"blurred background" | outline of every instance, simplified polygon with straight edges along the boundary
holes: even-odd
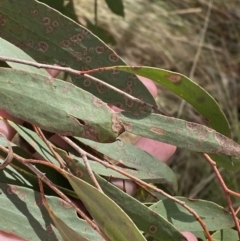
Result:
[[[208,91],[218,102],[228,119],[231,127],[233,139],[240,143],[240,56],[240,0],[180,0],[92,0],[43,0],[43,2],[57,9],[66,15],[85,26],[97,35],[110,46],[130,65],[143,65],[161,68],[181,73],[189,77]],[[221,189],[210,167],[201,154],[179,149],[168,163],[177,175],[179,183],[179,195],[195,198],[211,200],[226,207],[226,201]],[[174,117],[204,124],[204,120],[192,107],[159,85],[159,95],[157,101],[159,105]],[[232,173],[220,168],[221,173],[228,186],[234,190],[240,193],[240,172]],[[240,204],[235,198],[233,206],[237,208]]]

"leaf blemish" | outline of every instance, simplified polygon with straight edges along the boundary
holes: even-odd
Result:
[[[119,59],[118,58],[116,54],[110,54],[109,56],[109,60],[113,62],[115,62]]]
[[[157,231],[157,227],[155,225],[151,225],[149,228],[149,230],[151,233],[155,233]]]
[[[46,17],[44,17],[43,20],[42,20],[44,25],[49,25],[51,21],[50,18]]]
[[[6,20],[2,17],[4,16],[0,16],[0,26],[4,26],[6,24]]]
[[[45,52],[48,50],[48,46],[49,47],[47,43],[43,41],[40,41],[37,46],[37,50],[41,52]]]
[[[174,83],[177,83],[181,81],[181,76],[177,75],[171,75],[167,76],[167,79]]]
[[[150,129],[151,131],[158,134],[163,135],[165,134],[165,131],[163,129],[156,127],[152,126]]]

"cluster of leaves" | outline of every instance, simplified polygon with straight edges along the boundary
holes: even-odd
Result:
[[[216,102],[206,91],[188,78],[180,74],[156,68],[146,67],[129,67],[103,42],[87,29],[76,23],[49,6],[34,0],[0,0],[0,57],[5,62],[0,69],[0,108],[33,125],[34,131],[21,125],[6,120],[31,147],[47,161],[34,161],[32,155],[27,153],[18,145],[12,143],[8,150],[9,143],[4,137],[0,138],[1,156],[14,156],[10,164],[0,171],[1,205],[0,227],[4,232],[13,233],[27,240],[137,240],[185,240],[180,231],[191,231],[204,240],[206,230],[212,231],[212,240],[221,240],[228,236],[228,240],[236,240],[237,231],[231,229],[235,225],[231,214],[216,204],[202,200],[192,201],[182,197],[169,196],[177,191],[177,184],[175,175],[170,168],[157,159],[118,137],[125,131],[199,152],[208,153],[217,164],[230,170],[239,166],[240,146],[231,139],[230,129],[226,118]],[[160,114],[154,99],[136,75],[144,76],[164,86],[189,103],[207,120],[209,127]],[[109,181],[111,177],[131,179],[158,199],[146,204],[138,200],[112,185]],[[71,82],[52,78],[43,67],[54,68],[53,64],[60,65],[59,69],[70,73]],[[41,129],[59,136],[70,145],[65,150],[45,139]],[[67,198],[69,197],[81,200],[88,211],[90,218],[82,213],[72,201]],[[112,103],[125,111],[116,113],[110,109],[106,103]],[[202,222],[198,222],[191,209],[195,211]],[[40,186],[44,182],[45,197]],[[83,217],[76,216],[75,210]],[[156,187],[162,187],[166,192],[162,191]],[[206,228],[203,232],[203,221]]]

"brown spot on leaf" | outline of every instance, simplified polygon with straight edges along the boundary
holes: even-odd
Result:
[[[6,24],[6,20],[4,19],[2,15],[0,15],[0,26],[4,26]]]
[[[50,84],[54,82],[55,79],[54,78],[49,76],[50,77],[46,77],[45,80],[46,85],[47,84]]]
[[[109,59],[111,62],[115,62],[118,61],[118,56],[115,54],[113,53],[109,55]]]
[[[156,127],[152,126],[150,129],[151,131],[158,134],[163,135],[165,134],[165,131],[161,128]]]
[[[31,48],[34,47],[34,41],[32,40],[28,40],[25,42],[26,46],[27,46]]]
[[[77,42],[78,40],[77,35],[73,35],[70,39],[72,42]]]
[[[100,46],[99,46],[95,48],[96,53],[98,54],[102,54],[104,51],[104,47]]]
[[[115,113],[113,113],[112,116],[112,131],[115,133],[120,134],[124,132],[125,130],[124,125],[117,114]]]
[[[49,233],[53,233],[53,229],[52,229],[51,225],[47,225],[46,227],[46,231]]]
[[[77,169],[74,169],[74,172],[77,177],[82,178],[83,178],[84,174],[79,168],[75,168]]]
[[[131,108],[132,107],[134,103],[133,100],[129,99],[128,97],[124,97],[125,101],[125,105],[129,108]]]
[[[132,130],[132,124],[130,123],[125,123],[127,122],[123,123],[124,127],[126,131],[131,132]]]
[[[88,139],[95,141],[98,141],[98,133],[95,127],[89,126],[91,127],[87,127],[84,131],[83,130],[82,137]]]
[[[168,74],[167,79],[174,83],[176,83],[180,82],[181,78],[181,76],[180,75],[172,74],[173,75],[169,75]]]
[[[69,47],[71,44],[71,42],[67,39],[66,39],[60,42],[60,44],[61,46],[65,47]]]
[[[41,52],[45,52],[48,50],[48,46],[49,47],[47,43],[43,41],[40,41],[37,46],[37,50]]]
[[[59,24],[56,20],[52,22],[52,26],[56,28],[56,26],[57,28]]]
[[[191,122],[185,122],[186,128],[189,130],[194,131],[198,131],[201,127],[199,124]]]
[[[81,42],[84,38],[82,34],[78,34],[76,35],[77,41]]]
[[[102,107],[106,104],[100,99],[94,96],[93,99],[93,105],[97,107],[97,108]]]
[[[48,34],[53,32],[53,27],[49,26],[47,26],[46,31],[47,35]]]
[[[83,34],[85,35],[86,34],[89,32],[86,28],[83,28],[82,33]]]
[[[157,231],[157,227],[155,225],[151,225],[149,228],[149,232],[151,233],[155,233]]]
[[[49,17],[44,17],[42,20],[43,24],[45,25],[49,25],[51,21]]]
[[[58,199],[60,200],[60,205],[65,208],[67,209],[72,208],[71,204],[68,203],[62,199]]]
[[[107,89],[106,86],[100,83],[95,83],[98,91],[100,93],[105,93]]]
[[[85,59],[86,63],[87,63],[91,62],[92,58],[89,56],[88,55]]]
[[[7,193],[10,194],[15,194],[19,193],[19,190],[17,186],[13,185],[7,185]]]
[[[37,16],[38,14],[38,10],[36,9],[31,9],[30,12],[31,15]]]
[[[84,79],[83,84],[85,87],[89,87],[91,84],[92,83],[90,79]]]
[[[68,88],[67,87],[63,87],[62,89],[62,93],[67,93],[68,92]]]
[[[131,81],[127,81],[127,86],[131,88],[133,86],[133,82]]]

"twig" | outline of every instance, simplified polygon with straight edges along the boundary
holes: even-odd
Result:
[[[43,64],[24,60],[13,58],[8,57],[0,56],[0,61],[6,61],[18,63],[27,65],[39,68],[51,69],[63,71],[73,74],[78,75],[84,75],[85,77],[90,79],[105,86],[110,89],[124,96],[128,99],[140,104],[144,106],[147,106],[153,110],[157,113],[167,115],[161,111],[158,107],[145,102],[121,90],[97,78],[90,75],[88,74],[90,73],[99,72],[105,70],[114,69],[112,68],[114,67],[92,69],[94,70],[83,71],[75,70],[69,67],[64,67],[53,65]]]
[[[82,149],[78,146],[72,141],[69,138],[59,135],[63,140],[77,151],[82,157],[84,163],[86,167],[87,171],[89,175],[89,176],[98,190],[103,193],[102,189],[97,180],[94,174],[93,173],[88,161],[87,157],[87,153]]]
[[[32,125],[35,131],[45,143],[48,147],[54,156],[56,160],[57,160],[60,165],[61,168],[65,169],[65,167],[63,163],[56,152],[54,150],[52,147],[52,146],[46,138],[41,129],[38,127],[34,125]]]
[[[214,172],[215,172],[216,176],[218,179],[225,194],[228,204],[228,206],[231,212],[233,219],[235,223],[239,238],[240,240],[240,228],[238,220],[235,214],[235,210],[234,210],[232,202],[229,193],[230,195],[229,189],[227,187],[216,166],[216,162],[213,161],[208,155],[204,153],[205,154],[203,154],[205,158],[209,163],[212,167]]]
[[[13,158],[13,154],[14,154],[12,149],[11,142],[7,140],[8,144],[8,151],[9,149],[7,156],[2,164],[0,164],[0,169],[3,169],[12,162]]]
[[[198,214],[192,209],[185,204],[185,202],[179,200],[163,191],[141,180],[129,174],[113,165],[110,164],[110,163],[103,161],[96,157],[91,154],[84,151],[79,147],[74,143],[78,148],[80,152],[85,152],[86,155],[93,160],[101,164],[107,168],[109,168],[131,179],[139,185],[141,186],[145,186],[145,187],[155,191],[161,194],[177,203],[182,206],[192,214],[200,224],[205,232],[207,237],[210,240],[208,241],[213,241],[213,240],[205,224]],[[63,138],[64,140],[66,139],[62,136],[59,137]]]
[[[14,158],[24,165],[28,167],[37,177],[39,179],[45,183],[47,185],[55,192],[66,202],[73,207],[82,218],[96,231],[106,240],[109,240],[107,236],[103,233],[93,221],[80,209],[63,193],[57,188],[55,186],[47,177],[34,166],[32,164],[28,163],[31,160],[28,160],[22,157],[17,155],[18,154],[13,153],[13,158]],[[0,145],[0,150],[6,153],[10,152],[9,151],[8,149]],[[61,169],[50,163],[47,164],[50,165],[53,167],[57,170],[61,172]],[[48,163],[44,161],[44,164]]]

